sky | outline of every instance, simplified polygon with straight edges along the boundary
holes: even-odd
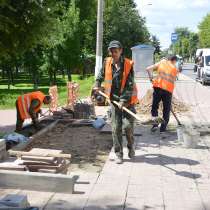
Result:
[[[198,30],[197,26],[208,13],[210,13],[210,0],[135,0],[138,8],[139,13],[144,17],[146,17],[147,26],[151,34],[155,35],[160,39],[162,49],[166,48],[170,45],[171,41],[171,34],[176,27],[188,27],[192,31],[197,32]]]

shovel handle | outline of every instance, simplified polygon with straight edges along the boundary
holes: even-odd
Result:
[[[125,107],[123,105],[122,110],[123,110],[135,118],[136,120],[141,121],[141,119],[134,113]],[[111,101],[109,97],[104,93],[101,91],[99,91],[99,94],[103,96],[107,99],[110,104],[112,103],[118,106],[119,108],[120,106],[120,104],[116,101]]]
[[[175,113],[171,107],[171,111],[177,122],[180,127],[182,125]]]

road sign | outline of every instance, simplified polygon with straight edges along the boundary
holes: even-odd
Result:
[[[176,33],[172,33],[171,36],[171,42],[174,43],[178,40],[178,34]]]

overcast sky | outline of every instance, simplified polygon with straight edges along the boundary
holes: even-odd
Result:
[[[151,34],[157,35],[161,42],[161,46],[166,49],[170,44],[171,34],[174,30],[175,27],[180,26],[184,26],[189,27],[189,29],[193,31],[198,31],[197,26],[202,19],[210,10],[210,0],[134,0],[137,4],[139,12],[146,18],[148,28]]]

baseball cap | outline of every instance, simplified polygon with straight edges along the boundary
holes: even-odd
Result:
[[[108,48],[108,49],[115,48],[122,48],[122,44],[118,41],[116,40],[114,40],[110,42]]]

